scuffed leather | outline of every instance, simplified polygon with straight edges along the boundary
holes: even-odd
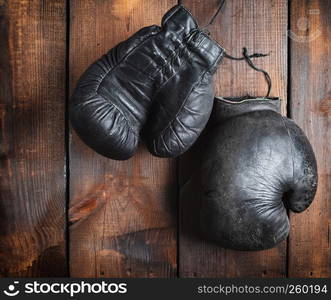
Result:
[[[199,136],[206,125],[212,111],[214,95],[213,86],[213,75],[224,54],[224,49],[220,46],[201,30],[189,12],[182,7],[175,7],[169,14],[176,17],[177,23],[171,23],[172,30],[179,31],[182,24],[186,23],[190,33],[187,39],[183,41],[178,50],[178,54],[174,59],[174,64],[177,68],[177,72],[171,72],[169,76],[164,80],[165,84],[159,89],[156,95],[145,131],[145,138],[146,144],[151,153],[157,156],[164,157],[177,157],[189,149]]]
[[[209,80],[223,54],[223,49],[199,29],[193,17],[182,5],[173,8],[163,16],[161,27],[151,26],[142,29],[130,38],[115,47],[88,68],[81,77],[70,101],[70,117],[72,126],[83,141],[94,150],[100,154],[113,159],[122,160],[130,158],[137,149],[142,129],[149,117],[150,121],[145,135],[147,144],[153,154],[161,156],[175,156],[183,152],[192,144],[207,122],[211,110],[213,93]]]
[[[193,175],[184,190],[196,189],[200,184],[200,192],[195,192],[194,197],[201,197],[200,218],[200,230],[204,237],[217,243],[223,247],[240,250],[259,250],[272,248],[287,237],[290,229],[286,207],[295,212],[300,212],[306,209],[313,200],[317,186],[317,169],[315,157],[311,145],[302,130],[291,120],[280,115],[280,100],[275,98],[262,99],[228,99],[216,98],[214,108],[204,141],[203,147],[204,151],[199,169],[199,176]]]

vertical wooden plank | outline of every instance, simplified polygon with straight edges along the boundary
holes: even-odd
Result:
[[[294,0],[291,4],[291,30],[290,34],[291,52],[291,116],[306,133],[314,149],[318,163],[319,179],[318,190],[314,201],[308,210],[299,214],[291,214],[292,231],[289,242],[289,277],[331,277],[331,271],[331,172],[331,77],[331,20],[330,16],[331,2],[323,0],[305,1]]]
[[[70,218],[71,222],[70,233],[70,263],[71,275],[75,277],[171,277],[175,275],[177,262],[176,251],[176,201],[177,183],[175,160],[159,159],[151,156],[143,146],[131,160],[121,162],[107,159],[95,153],[82,143],[75,133],[71,131],[70,164],[71,179],[70,188]],[[83,1],[75,0],[71,2],[70,75],[70,90],[72,91],[79,77],[87,66],[118,43],[127,38],[142,27],[154,24],[159,24],[164,13],[177,2],[173,0],[161,1],[129,1],[115,0],[109,1],[89,0]]]
[[[271,53],[269,57],[254,60],[258,66],[268,71],[273,83],[272,96],[278,96],[286,100],[287,84],[287,24],[288,6],[286,0],[265,0],[261,1],[253,0],[249,1],[239,0],[235,1],[228,1],[221,14],[210,29],[212,37],[225,47],[228,53],[235,56],[241,56],[243,47],[247,47],[250,53],[254,52]],[[193,203],[198,191],[191,191],[185,199],[181,199],[180,209],[179,266],[180,277],[282,277],[286,275],[286,240],[274,249],[255,252],[234,251],[227,249],[223,249],[213,244],[207,243],[196,236],[198,216],[197,209],[199,203]],[[267,86],[262,75],[254,71],[244,62],[231,61],[225,58],[217,74],[215,82],[216,95],[223,96],[240,96],[248,94],[262,96],[266,94]],[[200,25],[206,25],[221,1],[215,0],[210,1],[187,0],[183,2],[198,18]],[[180,160],[180,183],[182,192],[186,190],[185,183],[189,174],[193,171],[197,161],[204,149],[194,148]],[[283,100],[283,111],[286,112],[286,101]]]
[[[0,277],[17,276],[66,276],[65,239],[65,153],[64,124],[66,36],[66,4],[64,0],[47,1],[35,0],[31,1],[7,0],[0,2],[0,116],[1,120],[0,153]]]

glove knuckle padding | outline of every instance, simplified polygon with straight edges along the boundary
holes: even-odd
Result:
[[[138,145],[140,133],[149,116],[147,145],[154,154],[162,156],[175,156],[186,150],[195,140],[207,122],[212,106],[211,74],[215,72],[216,68],[223,54],[223,49],[200,30],[191,14],[182,6],[176,6],[163,16],[161,27],[151,26],[142,29],[126,41],[119,44],[87,69],[80,79],[73,95],[70,105],[70,116],[73,127],[85,143],[102,155],[116,159],[127,159],[133,155]],[[152,103],[156,102],[153,108],[151,113]]]
[[[160,29],[156,25],[142,29],[129,39],[121,43],[111,50],[88,68],[81,77],[78,83],[70,103],[70,114],[71,122],[76,131],[85,143],[99,153],[105,156],[116,159],[126,159],[133,155],[137,147],[139,139],[139,132],[147,117],[147,109],[149,105],[151,93],[146,86],[152,84],[146,80],[147,76],[140,69],[137,63],[142,63],[141,55],[135,49],[150,38],[158,33]]]
[[[303,211],[311,202],[315,194],[317,185],[317,173],[315,157],[311,147],[303,132],[294,122],[282,117],[279,113],[276,103],[280,100],[247,100],[240,103],[231,103],[231,101],[216,100],[215,106],[219,107],[214,111],[211,123],[214,122],[209,132],[201,167],[201,194],[200,227],[203,234],[208,238],[218,242],[225,247],[242,250],[257,250],[271,248],[287,237],[289,230],[289,222],[286,209],[287,205],[294,211]]]

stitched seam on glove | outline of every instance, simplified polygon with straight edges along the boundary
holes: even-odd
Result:
[[[239,101],[235,101],[229,100],[229,98],[216,97],[217,100],[222,102],[226,104],[231,104],[238,105],[240,104],[249,102],[250,103],[258,103],[265,104],[266,101],[275,100],[275,101],[280,99],[275,97],[269,98],[271,97],[265,98],[261,97],[257,97],[246,99],[241,100]],[[267,102],[267,104],[272,104],[269,102]],[[265,102],[260,102],[263,101]]]
[[[224,54],[225,50],[218,42],[212,39],[206,34],[198,29],[193,29],[188,35],[183,38],[183,42],[177,39],[175,40],[179,42],[179,46],[173,49],[173,54],[169,55],[167,59],[174,60],[174,59],[182,56],[184,51],[188,49],[191,45],[190,40],[191,34],[199,30],[199,33],[212,42],[221,50],[221,52],[220,56]],[[153,80],[157,73],[163,72],[163,71],[167,66],[171,64],[171,62],[169,62],[160,67],[159,69],[150,76]],[[157,93],[163,86],[169,80],[179,72],[176,72],[159,88],[155,94],[156,95]],[[213,64],[208,70],[209,71],[217,64]],[[197,45],[194,46],[198,48],[199,48],[200,44],[202,41]],[[190,55],[188,59],[188,61],[192,54],[190,50]],[[219,58],[219,55],[216,60],[216,62]],[[189,63],[186,60],[185,64]],[[179,52],[178,55],[177,54],[176,56],[177,52]]]
[[[221,52],[219,56],[216,58],[215,62],[201,77],[205,75],[205,73],[209,72],[217,63],[220,58],[221,57],[222,57],[225,51],[223,47],[221,47],[216,41],[216,43],[220,48]],[[155,99],[156,98],[159,91],[163,88],[166,83],[179,73],[179,71],[175,73],[164,82],[156,91],[153,97],[151,98]],[[192,53],[193,52],[189,51],[190,54],[187,60],[185,60],[185,65],[187,65],[192,55]],[[175,120],[178,114],[172,119]],[[186,46],[190,45],[187,43],[186,43]],[[183,48],[183,49],[187,49],[187,47]],[[180,108],[181,111],[183,105]],[[191,91],[192,93],[194,86]],[[206,36],[209,38],[207,35]],[[189,95],[188,96],[189,98]]]
[[[171,76],[157,89],[152,98],[154,99],[158,96],[157,95],[167,82],[170,80],[180,72],[178,71]],[[188,64],[193,54],[192,51],[187,51],[189,52],[189,56],[187,58],[181,66],[182,67]],[[186,41],[179,46],[183,45],[182,46],[184,47],[179,50],[188,50],[188,46],[190,46],[190,43]],[[223,53],[224,50],[221,46],[222,50],[221,48],[222,51],[219,57],[217,57],[216,62]],[[210,67],[206,72],[208,72],[216,63]],[[167,64],[159,69],[162,71],[163,67],[170,64]],[[176,51],[181,47],[179,47],[175,49],[173,50]],[[184,39],[191,35],[192,32],[190,32],[190,34],[186,37]],[[176,56],[174,57],[180,57],[178,56],[180,55]],[[202,77],[204,75],[203,73]],[[174,120],[176,118],[175,116]],[[181,110],[181,107],[180,108]]]
[[[170,124],[172,125],[168,128],[173,132],[173,134],[177,139],[178,140],[180,145],[185,148],[185,145],[176,132],[173,127],[173,124]]]
[[[225,51],[225,48],[220,45],[217,41],[213,39],[208,35],[204,32],[202,31],[200,31],[201,34],[205,36],[208,40],[212,41],[222,52],[222,55]]]
[[[166,144],[163,136],[161,136],[161,141],[162,141],[165,148],[167,152],[170,152],[170,150]]]

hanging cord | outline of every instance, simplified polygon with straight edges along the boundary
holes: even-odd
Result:
[[[270,92],[272,87],[272,82],[270,77],[268,73],[264,70],[256,67],[252,61],[251,58],[256,58],[268,56],[270,54],[255,53],[251,55],[248,55],[247,47],[246,49],[244,46],[243,51],[243,56],[241,57],[234,57],[226,53],[224,55],[225,57],[230,59],[233,60],[246,60],[249,66],[255,70],[263,73],[266,81],[268,85],[268,90],[266,95],[265,98],[269,97]]]
[[[243,55],[245,58],[247,63],[255,70],[264,74],[265,78],[266,81],[268,85],[268,89],[267,93],[265,97],[267,98],[269,96],[272,86],[272,82],[270,77],[268,73],[264,70],[256,67],[250,58],[250,56],[248,54],[247,48],[243,48]],[[260,57],[262,56],[257,56]]]
[[[220,5],[219,6],[217,10],[208,23],[202,27],[201,28],[203,32],[209,35],[210,35],[210,32],[208,28],[212,25],[221,11],[226,1],[227,0],[222,0]]]
[[[222,0],[220,5],[219,6],[217,10],[207,25],[204,26],[204,28],[207,28],[212,25],[217,17],[221,11],[223,7],[225,4],[226,0]]]

